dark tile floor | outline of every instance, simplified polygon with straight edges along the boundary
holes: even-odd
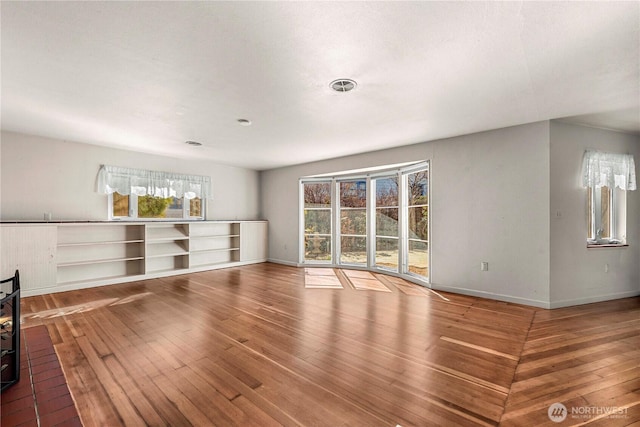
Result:
[[[36,326],[22,330],[20,371],[20,381],[3,392],[0,398],[1,402],[1,414],[0,425],[4,426],[27,427],[50,427],[57,426],[61,427],[82,426],[75,406],[67,385],[50,337],[45,326]]]

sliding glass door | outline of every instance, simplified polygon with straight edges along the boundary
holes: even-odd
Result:
[[[303,216],[304,220],[304,259],[308,261],[328,263],[332,261],[332,182],[330,181],[304,183],[302,187],[302,195],[304,202]]]
[[[423,162],[406,167],[397,167],[354,176],[311,177],[301,180],[301,193],[304,230],[301,234],[301,262],[307,264],[324,264],[351,266],[389,272],[409,276],[426,282],[429,277],[429,163]]]
[[[342,181],[338,181],[339,207],[340,229],[340,247],[339,264],[367,265],[367,181],[365,177],[364,179]]]
[[[373,263],[375,267],[398,272],[399,254],[399,196],[398,175],[391,176],[381,177],[372,179],[373,188],[375,193],[375,253]]]
[[[428,213],[429,205],[428,182],[428,170],[425,169],[403,175],[407,205],[405,211],[406,225],[405,254],[406,254],[403,272],[425,278],[429,276],[428,268],[429,264],[428,256],[429,252],[429,245],[428,236],[429,226]]]

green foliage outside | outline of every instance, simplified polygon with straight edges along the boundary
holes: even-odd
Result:
[[[143,218],[164,218],[166,215],[166,211],[169,205],[171,204],[172,198],[168,198],[156,197],[147,195],[138,197],[138,217]]]

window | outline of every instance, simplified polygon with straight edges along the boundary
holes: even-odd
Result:
[[[583,185],[587,190],[587,243],[592,244],[626,244],[626,191],[636,190],[635,167],[633,156],[629,155],[609,153],[594,151],[586,151],[583,160]]]
[[[204,176],[188,175],[109,166],[102,166],[99,173],[98,186],[100,191],[108,194],[108,216],[109,220],[120,219],[149,219],[153,220],[204,219],[205,214],[202,200],[208,196],[210,183],[210,178]]]
[[[112,217],[125,217],[129,216],[129,196],[120,194],[117,191],[111,194],[112,199],[110,203],[110,211]]]
[[[427,161],[408,165],[383,167],[367,171],[351,171],[329,177],[310,177],[301,179],[301,245],[300,262],[307,264],[325,264],[363,267],[412,276],[421,280],[427,280],[429,275],[429,170]]]

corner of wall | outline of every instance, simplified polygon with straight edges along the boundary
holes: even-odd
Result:
[[[640,191],[629,192],[627,200],[627,230],[630,247],[586,249],[587,223],[587,200],[586,191],[582,186],[580,180],[583,152],[588,149],[635,154],[637,168],[640,158],[640,136],[559,121],[551,121],[550,130],[550,200],[551,204],[550,215],[551,220],[550,235],[550,302],[552,307],[562,307],[640,295],[640,223],[635,219],[640,218]]]

